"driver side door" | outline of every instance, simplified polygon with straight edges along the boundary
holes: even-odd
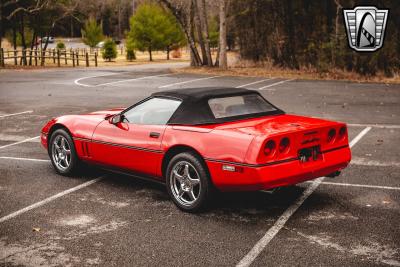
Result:
[[[181,102],[175,99],[161,98],[156,97],[144,101],[130,108],[122,113],[122,120],[114,124],[107,120],[100,123],[94,132],[92,139],[92,150],[93,160],[100,164],[127,170],[152,176],[161,176],[161,163],[163,155],[161,148],[161,143],[167,123]]]

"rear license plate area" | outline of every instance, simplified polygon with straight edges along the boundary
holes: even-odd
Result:
[[[311,162],[321,160],[322,158],[321,149],[320,151],[320,146],[312,146],[314,147],[303,148],[298,151],[298,157],[301,163]]]

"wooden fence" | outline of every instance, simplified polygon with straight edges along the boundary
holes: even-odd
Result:
[[[39,49],[13,50],[4,50],[2,47],[0,50],[0,67],[4,67],[7,65],[36,66],[43,66],[52,64],[60,67],[66,65],[72,65],[73,67],[82,65],[88,67],[92,64],[89,63],[94,63],[94,66],[98,67],[98,50],[80,49],[49,49],[43,50]]]

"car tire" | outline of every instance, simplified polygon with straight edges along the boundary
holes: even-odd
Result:
[[[194,153],[189,152],[185,152],[176,155],[169,162],[166,173],[166,180],[167,190],[170,196],[177,207],[186,212],[196,212],[204,210],[206,208],[207,204],[211,198],[213,186],[210,177],[208,170],[203,160]]]
[[[74,174],[78,171],[80,164],[72,138],[66,130],[62,129],[58,129],[52,133],[48,147],[49,155],[53,166],[57,173],[67,176]]]

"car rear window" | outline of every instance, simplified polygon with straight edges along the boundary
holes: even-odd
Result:
[[[247,94],[249,95],[231,96],[232,97],[213,98],[208,100],[208,103],[213,114],[216,119],[253,114],[269,112],[278,110],[263,98],[257,94]]]

